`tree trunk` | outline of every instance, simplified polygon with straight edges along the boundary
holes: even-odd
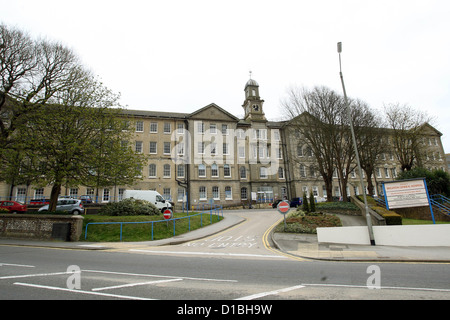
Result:
[[[50,212],[56,211],[56,207],[58,198],[61,190],[61,184],[55,183],[52,187],[50,201],[49,207],[48,211],[52,211]]]

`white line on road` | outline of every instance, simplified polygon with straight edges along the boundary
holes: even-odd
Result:
[[[428,291],[449,292],[450,292],[450,289],[445,289],[427,288],[407,287],[392,287],[382,286],[379,289],[403,290]],[[366,289],[370,288],[368,286],[356,285],[352,285],[332,284],[302,284],[305,286],[312,286],[333,287],[340,287],[357,288],[361,288]]]
[[[165,283],[177,281],[181,281],[184,279],[178,278],[176,279],[161,280],[144,282],[137,283],[133,283],[121,285],[106,287],[98,288],[94,288],[90,290],[94,291],[99,291],[113,289],[129,287],[144,285],[155,284],[161,283]]]
[[[14,264],[4,263],[0,263],[0,267],[3,266],[10,266],[21,267],[30,268],[34,268],[35,266],[28,265]]]
[[[69,274],[73,274],[73,272],[57,272],[55,273],[46,273],[34,274],[22,275],[10,276],[6,276],[0,277],[0,280],[7,279],[12,279],[23,278],[32,277],[49,276],[58,275]]]
[[[236,299],[234,300],[251,300],[267,296],[271,295],[275,295],[280,293],[287,292],[298,289],[300,289],[306,287],[302,285],[298,285],[296,286],[290,287],[282,289],[266,292],[264,292]]]
[[[113,297],[122,299],[141,300],[155,300],[153,299],[149,299],[140,297],[111,294],[96,292],[79,290],[64,288],[48,286],[33,284],[24,283],[16,282],[15,285],[25,286],[30,287],[45,289],[75,293],[103,296],[109,297]]]
[[[205,281],[226,282],[239,282],[236,280],[219,279],[201,278],[188,277],[180,276],[167,276],[163,275],[141,274],[131,273],[117,272],[109,271],[89,270],[82,270],[82,272],[100,273],[109,274],[121,275],[134,276],[150,277],[163,278],[177,279],[190,280]]]
[[[177,251],[159,251],[153,250],[133,249],[128,250],[134,252],[152,253],[173,254],[199,255],[223,256],[247,257],[253,257],[270,258],[283,259],[287,259],[287,257],[283,256],[273,255],[269,255],[247,254],[227,253],[205,252],[199,252]]]

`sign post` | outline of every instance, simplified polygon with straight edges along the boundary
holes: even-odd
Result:
[[[284,200],[277,205],[277,209],[284,217],[284,231],[286,231],[286,216],[289,211],[290,211],[290,205],[288,201]]]
[[[385,196],[386,205],[388,210],[398,208],[430,206],[430,208],[433,224],[435,224],[435,220],[425,178],[419,179],[404,180],[389,182],[383,182],[383,189]]]

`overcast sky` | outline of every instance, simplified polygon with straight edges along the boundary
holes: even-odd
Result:
[[[208,0],[127,0],[76,0],[0,0],[0,21],[28,32],[35,37],[41,36],[62,42],[73,49],[81,58],[84,64],[100,76],[106,86],[122,94],[121,103],[131,109],[183,112],[192,112],[213,102],[238,117],[243,117],[244,87],[249,78],[249,70],[260,86],[260,95],[265,100],[264,111],[269,120],[280,120],[280,100],[286,96],[287,87],[323,85],[342,93],[336,44],[343,42],[342,62],[347,95],[366,101],[371,107],[382,110],[383,104],[394,103],[409,104],[412,108],[424,110],[435,119],[432,124],[441,132],[445,152],[450,153],[450,0],[279,0],[275,1],[255,0],[224,1]]]

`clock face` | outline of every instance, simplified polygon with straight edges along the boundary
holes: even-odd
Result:
[[[253,105],[253,109],[254,111],[258,111],[259,110],[259,106],[257,105]]]

